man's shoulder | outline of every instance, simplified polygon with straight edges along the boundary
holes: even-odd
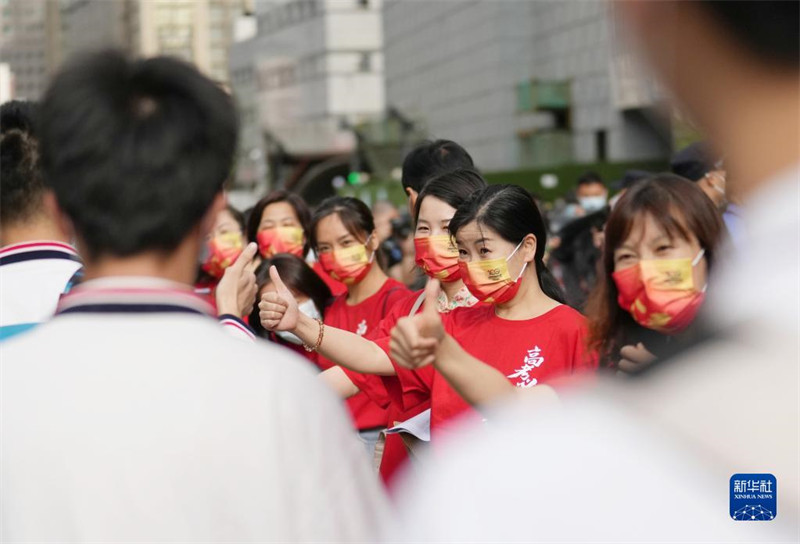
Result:
[[[310,365],[301,357],[282,347],[260,340],[252,342],[234,337],[224,331],[215,319],[194,315],[161,315],[144,319],[138,314],[123,315],[77,314],[59,316],[27,332],[0,344],[6,359],[11,361],[51,355],[66,358],[84,359],[111,355],[117,358],[145,356],[167,360],[192,360],[199,364],[226,364],[231,372],[244,371],[254,372],[311,374]]]

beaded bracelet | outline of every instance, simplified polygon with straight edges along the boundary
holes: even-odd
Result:
[[[315,318],[319,325],[319,334],[315,346],[311,347],[303,343],[303,348],[308,352],[314,352],[318,350],[323,340],[324,334],[324,324],[322,320],[318,318]]]

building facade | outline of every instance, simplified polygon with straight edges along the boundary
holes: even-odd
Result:
[[[232,88],[239,104],[243,123],[240,161],[243,165],[263,152],[277,185],[295,186],[304,184],[307,174],[313,176],[313,169],[328,161],[347,161],[358,145],[353,128],[363,122],[382,116],[385,108],[380,0],[276,0],[257,2],[257,26],[255,35],[235,44],[231,52]],[[240,173],[239,184],[249,186],[257,169],[244,168]]]
[[[396,0],[385,5],[383,12],[387,104],[410,117],[423,119],[431,137],[449,138],[464,144],[484,171],[498,171],[600,161],[618,162],[657,159],[670,155],[670,130],[659,110],[660,98],[616,33],[608,3],[591,1],[547,1],[515,2],[434,0],[426,2]]]
[[[106,47],[118,47],[136,56],[172,55],[191,62],[211,78],[224,83],[229,82],[228,55],[233,38],[235,22],[240,15],[253,9],[251,0],[62,0],[60,12],[61,26],[61,56],[66,58],[84,51]]]
[[[0,62],[8,65],[13,78],[11,84],[13,96],[19,99],[38,100],[44,92],[49,78],[54,71],[59,61],[58,52],[58,3],[46,0],[0,0]]]

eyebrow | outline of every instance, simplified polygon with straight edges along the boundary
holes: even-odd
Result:
[[[355,236],[349,233],[348,233],[344,235],[335,240],[340,243],[343,241],[349,238],[355,238]]]

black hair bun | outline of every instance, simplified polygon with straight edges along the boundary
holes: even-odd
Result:
[[[15,129],[33,135],[35,134],[35,119],[37,108],[35,103],[20,101],[15,101],[4,103],[0,111],[0,133],[4,134]]]

